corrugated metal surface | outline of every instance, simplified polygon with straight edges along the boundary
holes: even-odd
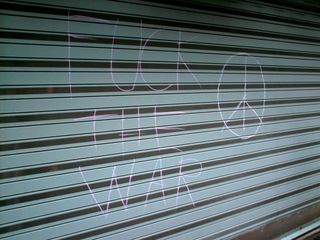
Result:
[[[319,13],[310,11],[310,3],[299,9],[288,6],[249,1],[201,1],[182,4],[178,0],[169,5],[147,1],[44,1],[30,0],[26,1],[1,1],[0,23],[1,83],[1,239],[8,239],[207,239],[226,239],[299,209],[319,202],[319,169],[320,34]]]

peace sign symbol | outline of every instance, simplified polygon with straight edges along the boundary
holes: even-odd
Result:
[[[220,116],[224,124],[224,128],[230,131],[234,135],[242,139],[248,139],[256,135],[263,123],[263,117],[265,109],[266,90],[264,78],[260,62],[253,56],[247,53],[238,53],[228,58],[222,69],[219,79],[217,90],[217,103]],[[239,100],[237,105],[232,112],[228,111],[223,112],[223,104],[220,102],[225,102],[234,101],[234,97]],[[221,89],[230,89],[230,83],[235,86],[242,88],[242,91],[224,92]],[[243,71],[243,74],[230,74],[234,67],[237,70]],[[261,101],[261,103],[254,107],[253,107],[251,102]],[[248,91],[248,87],[260,89],[258,91]],[[250,76],[247,72],[248,65],[251,71],[250,70]],[[240,124],[242,128],[236,126]]]

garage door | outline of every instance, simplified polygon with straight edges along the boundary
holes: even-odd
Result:
[[[320,192],[319,136],[320,102],[320,23],[319,7],[306,4],[299,8],[251,1],[173,1],[169,6],[157,1],[112,0],[78,1],[35,0],[19,1],[1,1],[0,30],[1,153],[1,239],[227,239],[319,202]]]

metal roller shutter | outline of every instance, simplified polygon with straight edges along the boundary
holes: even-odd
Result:
[[[113,1],[105,0],[85,1],[29,0],[25,1],[1,1],[0,21],[1,105],[1,239],[223,239],[227,239],[285,215],[319,202],[320,192],[319,158],[320,46],[320,17],[316,7],[295,8],[254,1],[174,1],[169,6],[156,1]]]

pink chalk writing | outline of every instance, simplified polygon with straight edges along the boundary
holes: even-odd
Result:
[[[265,83],[260,62],[254,57],[246,53],[239,53],[230,57],[224,65],[218,82],[217,95],[217,104],[219,113],[225,129],[229,130],[233,135],[242,139],[247,139],[255,135],[258,131],[262,124],[262,120],[265,108]],[[167,163],[162,156],[164,150],[175,150],[170,152],[174,152],[174,157],[178,157],[179,163],[174,165],[178,173],[177,180],[175,200],[176,207],[182,199],[182,191],[185,198],[196,208],[196,202],[192,195],[192,188],[190,183],[201,176],[203,169],[202,163],[197,158],[186,157],[182,150],[177,146],[164,146],[160,141],[164,142],[162,136],[165,138],[170,134],[159,136],[162,134],[177,131],[184,131],[184,128],[177,126],[159,125],[158,121],[160,121],[168,116],[185,114],[185,111],[158,111],[158,107],[155,105],[152,115],[154,134],[155,148],[158,151],[155,158],[149,160],[155,167],[150,166],[151,177],[150,181],[146,183],[146,190],[142,200],[144,209],[148,208],[151,193],[156,192],[161,193],[162,202],[161,206],[167,207],[170,202],[165,194],[168,187],[164,174],[164,165]],[[164,86],[158,88],[148,79],[142,64],[148,48],[156,38],[157,34],[161,34],[166,30],[160,29],[151,30],[148,35],[143,34],[143,25],[141,20],[140,25],[140,44],[137,50],[137,56],[136,67],[132,81],[129,87],[123,87],[119,80],[115,75],[114,67],[117,35],[119,24],[118,18],[113,27],[112,38],[110,50],[110,76],[113,86],[120,91],[126,93],[134,91],[139,80],[152,91],[161,92],[166,91],[175,86],[179,91],[181,79],[180,72],[182,66],[201,89],[201,83],[197,77],[192,71],[182,55],[181,49],[184,44],[198,36],[191,38],[187,42],[182,41],[182,32],[178,31],[177,51],[177,56],[174,55],[176,63],[175,75],[175,83],[168,83]],[[83,182],[88,190],[91,197],[94,203],[102,214],[107,217],[110,211],[110,206],[112,202],[120,200],[124,209],[128,208],[130,198],[131,184],[134,174],[136,159],[133,159],[125,188],[119,186],[123,181],[118,181],[117,170],[119,166],[111,166],[112,171],[107,191],[106,204],[101,204],[98,199],[97,195],[92,189],[85,176],[84,172],[79,165],[79,171]],[[222,97],[220,89],[224,82],[224,77],[227,65],[231,64],[232,58],[240,57],[244,58],[243,98],[239,100],[237,107],[229,114],[223,113],[221,105]],[[117,119],[121,121],[121,129],[116,131],[116,136],[121,137],[121,153],[123,158],[126,148],[125,142],[138,140],[139,150],[143,149],[143,143],[150,140],[144,137],[142,142],[141,137],[144,133],[141,128],[141,110],[138,106],[135,118],[137,126],[124,128],[129,118],[125,119],[126,109],[121,109],[121,117]],[[248,86],[247,71],[248,60],[252,59],[259,68],[261,75],[261,83],[263,87],[263,106],[261,111],[254,109],[248,100],[247,91]],[[72,77],[71,44],[71,39],[85,39],[90,40],[95,39],[88,35],[75,34],[70,32],[70,11],[68,11],[68,20],[67,24],[68,40],[67,48],[68,62],[68,80],[70,96],[72,98]],[[74,119],[76,121],[92,121],[92,133],[94,146],[97,146],[97,134],[96,121],[99,119],[108,119],[118,114],[98,114],[95,108],[92,115]],[[234,130],[228,125],[238,111],[242,114],[242,131]],[[247,132],[246,119],[249,113],[259,120],[259,124],[256,128],[253,133]],[[72,17],[87,21],[106,24],[111,24],[108,20],[79,15],[73,15]],[[172,157],[166,157],[167,160]]]
[[[164,192],[164,188],[165,186],[163,182],[163,168],[162,164],[163,160],[161,157],[157,159],[153,172],[152,176],[152,180],[149,184],[149,186],[147,194],[145,201],[145,207],[146,209],[146,204],[148,200],[150,190],[151,190],[152,185],[155,185],[160,187],[162,193],[163,201],[164,204],[167,205]],[[161,149],[159,135],[158,131],[157,116],[157,106],[155,106],[154,109],[154,119],[155,137],[157,145],[157,148],[160,150]],[[158,171],[159,173],[159,177],[160,179],[155,181],[155,176]]]
[[[200,167],[200,171],[194,174],[185,174],[183,171],[183,167],[185,163],[190,162],[196,162],[197,164],[198,160],[196,159],[185,159],[182,157],[181,156],[180,162],[178,182],[177,194],[176,199],[176,207],[178,204],[180,189],[183,184],[186,188],[191,201],[194,207],[195,207],[195,203],[194,201],[187,181],[186,178],[195,178],[199,177],[202,173],[202,163],[198,163]]]
[[[115,87],[119,90],[123,92],[129,92],[134,90],[139,74],[139,61],[137,62],[137,66],[135,75],[132,87],[125,89],[119,86],[116,81],[114,76],[113,65],[114,52],[115,40],[116,39],[115,37],[117,29],[119,22],[119,20],[117,20],[116,24],[115,24],[113,32],[111,49],[110,54],[110,73],[111,79]],[[141,43],[140,45],[140,50],[141,48]],[[137,58],[140,59],[140,57]]]
[[[74,119],[74,121],[81,121],[92,120],[92,131],[94,143],[95,148],[96,146],[97,141],[96,134],[96,120],[99,119],[104,119],[112,117],[117,116],[117,114],[107,114],[97,115],[96,112],[98,111],[94,110],[92,116],[87,116],[79,118]]]
[[[265,82],[262,70],[261,63],[253,56],[247,53],[239,53],[229,57],[227,61],[224,65],[221,72],[219,80],[217,95],[218,109],[222,120],[224,124],[224,128],[230,131],[234,135],[238,137],[243,140],[249,139],[257,134],[259,130],[263,123],[263,117],[265,109],[266,90],[265,86]],[[223,84],[226,72],[227,65],[230,65],[233,59],[244,59],[243,86],[243,95],[236,108],[232,112],[232,113],[228,115],[223,113],[220,102],[222,99],[222,93],[220,93],[220,89]],[[247,76],[247,65],[249,59],[258,67],[260,71],[259,75],[261,76],[259,80],[263,90],[261,95],[263,104],[259,114],[256,109],[252,107],[248,100],[247,92],[247,83],[248,85]],[[250,111],[253,115],[259,122],[258,127],[257,125],[253,133],[246,130],[246,111]],[[233,119],[235,114],[240,111],[242,107],[242,131],[238,131],[231,128],[228,124]]]
[[[85,177],[81,167],[79,167],[79,171],[81,175],[82,179],[89,191],[91,196],[101,213],[106,217],[108,216],[111,200],[111,195],[115,190],[118,195],[121,201],[124,208],[126,209],[128,205],[129,201],[129,197],[131,184],[135,162],[135,160],[133,160],[133,162],[131,166],[131,169],[128,182],[127,190],[124,198],[119,187],[119,186],[116,173],[117,166],[113,167],[112,174],[110,182],[107,200],[105,210],[98,201],[86,178]]]
[[[105,23],[110,23],[110,21],[103,19],[93,17],[82,15],[72,15],[73,18],[78,19],[84,20],[92,22]]]
[[[85,184],[90,194],[90,195],[100,212],[107,218],[110,211],[110,204],[118,199],[120,200],[124,209],[128,208],[132,180],[134,176],[134,169],[136,162],[135,158],[131,165],[130,173],[128,179],[128,181],[125,192],[124,188],[119,186],[117,171],[117,166],[113,166],[109,186],[107,193],[106,204],[99,203],[96,193],[93,191],[81,167],[79,167],[79,170],[82,180]],[[200,176],[202,172],[202,164],[196,159],[185,158],[181,155],[178,166],[179,170],[177,181],[176,207],[179,201],[181,189],[184,187],[193,206],[197,205],[193,199],[191,190],[189,186],[189,179],[195,178]],[[162,196],[162,201],[164,206],[168,205],[165,193],[166,185],[163,170],[164,168],[163,163],[164,159],[160,156],[156,158],[156,159],[151,178],[147,186],[144,204],[144,209],[146,209],[149,204],[149,196],[152,191],[160,191]],[[159,130],[163,129],[168,130],[183,130],[183,128],[165,127],[158,127],[158,116],[157,107],[155,105],[153,115],[156,146],[161,155],[161,151],[171,149],[177,152],[182,152],[182,150],[177,147],[172,146],[166,147],[162,147],[160,141]],[[132,135],[124,131],[125,127],[125,109],[122,109],[121,120],[122,154],[125,151],[124,136]],[[95,109],[92,116],[87,116],[75,119],[76,120],[92,120],[94,124],[97,118],[103,118],[113,116],[113,114],[97,115],[97,111]],[[199,164],[200,173],[188,174],[182,168],[188,164]],[[137,110],[138,122],[138,129],[140,129],[140,109]],[[140,130],[131,133],[136,136],[140,136]],[[94,135],[96,131],[95,123],[93,129]],[[166,113],[170,116],[170,111]],[[93,138],[96,142],[96,137]]]

